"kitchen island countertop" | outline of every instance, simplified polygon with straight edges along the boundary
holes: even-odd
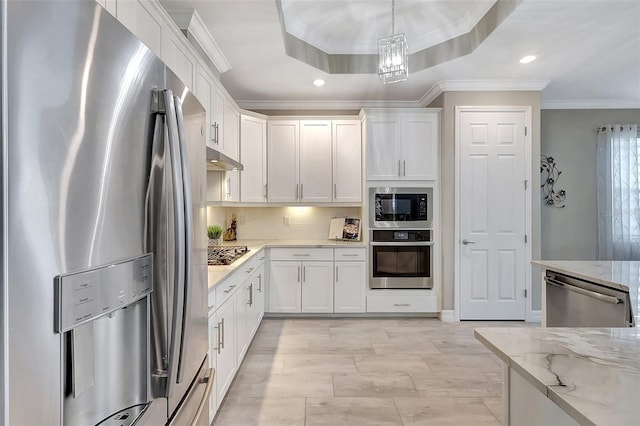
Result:
[[[507,365],[521,375],[530,384],[580,424],[589,425],[637,425],[640,421],[640,406],[637,400],[640,393],[640,330],[636,328],[477,328],[474,335]]]

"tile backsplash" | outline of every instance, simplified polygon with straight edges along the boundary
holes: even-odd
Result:
[[[288,207],[207,207],[207,225],[213,225],[217,224],[226,229],[230,226],[232,214],[236,214],[237,222],[237,231],[238,239],[326,239],[328,235],[330,220],[336,217],[351,217],[362,218],[361,207],[323,207],[292,206]],[[288,221],[288,225],[284,224]]]

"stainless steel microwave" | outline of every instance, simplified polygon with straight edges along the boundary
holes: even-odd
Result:
[[[380,187],[376,188],[370,188],[369,192],[370,218],[370,228],[403,228],[424,229],[432,227],[433,213],[433,188],[401,188]]]

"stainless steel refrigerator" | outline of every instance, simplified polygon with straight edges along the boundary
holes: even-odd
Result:
[[[0,175],[1,375],[0,425],[207,425],[208,398],[213,378],[207,359],[206,175],[204,129],[205,112],[189,89],[145,46],[93,1],[34,1],[4,0],[0,1],[2,70],[0,127],[2,132]]]

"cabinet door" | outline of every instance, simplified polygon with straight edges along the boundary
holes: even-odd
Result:
[[[389,118],[375,117],[366,118],[366,129],[367,133],[366,138],[366,157],[367,171],[366,176],[368,180],[396,180],[400,179],[401,169],[401,163],[399,155],[400,137],[400,122],[398,118],[393,117]]]
[[[298,157],[299,121],[275,121],[268,123],[268,137],[267,141],[268,163],[268,200],[271,202],[297,202],[299,195],[298,172]]]
[[[270,265],[269,290],[269,312],[280,313],[301,313],[301,278],[302,268],[300,262],[284,261],[271,261]]]
[[[255,328],[252,333],[253,334],[257,329],[263,317],[265,309],[265,270],[264,263],[260,263],[256,270],[255,275],[254,283],[255,313],[256,317],[255,324]],[[264,253],[258,256],[264,258]]]
[[[167,31],[165,23],[164,26],[162,17],[151,2],[147,0],[118,0],[115,2],[112,0],[106,0],[105,3],[108,10],[113,7],[113,3],[116,3],[116,18],[154,53],[161,58],[162,50],[162,32]]]
[[[165,26],[162,29],[162,35],[161,58],[166,64],[188,88],[194,88],[195,64],[195,57],[186,45],[187,41],[180,33],[174,32],[172,28]],[[180,94],[173,94],[177,96]]]
[[[402,178],[410,180],[432,180],[437,179],[438,131],[438,125],[437,120],[433,119],[438,115],[432,115],[419,114],[419,115],[402,117]]]
[[[315,262],[302,262],[302,312],[309,313],[333,313],[333,262],[323,261]]]
[[[235,321],[236,315],[236,299],[234,294],[224,302],[216,312],[217,334],[217,340],[216,351],[217,355],[216,364],[216,371],[217,381],[216,385],[217,399],[217,409],[221,403],[235,375],[237,364],[236,365],[235,343],[236,325]]]
[[[300,201],[309,202],[330,202],[332,197],[332,124],[330,120],[302,120],[300,124],[299,159],[299,165]]]
[[[241,173],[240,178],[240,200],[243,202],[266,202],[266,196],[267,169],[266,158],[266,121],[258,118],[242,115],[241,119],[240,142],[240,156],[244,169]]]
[[[240,121],[240,117],[239,113],[231,102],[225,101],[224,104],[224,115],[223,119],[224,123],[223,128],[224,135],[223,140],[223,152],[228,156],[237,161],[239,158],[239,143]]]
[[[251,284],[251,280],[247,279],[238,289],[236,293],[236,343],[236,353],[237,361],[236,365],[240,366],[248,347],[248,335],[247,330],[249,326],[249,311],[248,307],[249,297],[248,290]]]
[[[209,317],[208,321],[209,337],[209,367],[215,369],[213,389],[215,390],[210,393],[209,404],[209,424],[211,424],[215,415],[218,406],[217,401],[217,391],[215,391],[217,387],[218,373],[217,366],[218,328],[218,324],[216,321],[216,314],[212,313]]]
[[[361,168],[362,161],[361,144],[361,122],[358,120],[333,120],[332,125],[333,163],[333,202],[361,202],[361,185],[362,181]]]
[[[206,114],[205,138],[207,146],[216,149],[212,141],[211,116],[211,97],[212,85],[213,85],[211,77],[202,68],[204,67],[199,65],[196,74],[196,79],[195,92],[196,96],[205,108]]]
[[[224,185],[225,197],[225,201],[232,202],[239,202],[239,171],[232,170],[225,172],[225,180]]]
[[[213,148],[224,153],[224,116],[225,102],[224,95],[217,86],[214,85],[211,94],[211,124],[210,128],[211,132],[212,148]]]
[[[366,289],[367,285],[366,274],[366,262],[356,261],[358,262],[335,262],[335,313],[345,313],[366,312]]]

